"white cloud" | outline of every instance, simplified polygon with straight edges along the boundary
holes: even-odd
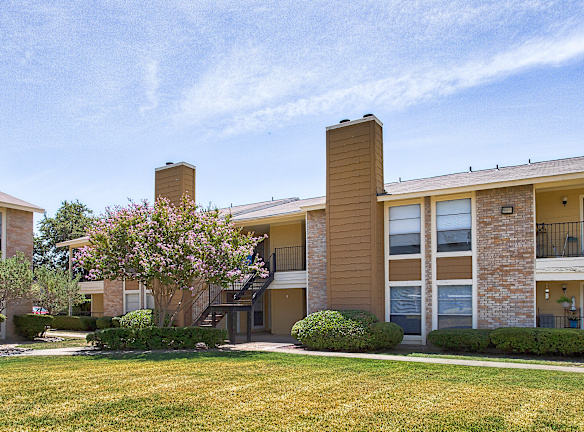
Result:
[[[158,62],[154,60],[149,60],[146,64],[144,68],[144,77],[145,97],[148,103],[140,107],[140,112],[143,113],[147,111],[153,110],[157,108],[159,103],[159,99],[157,94],[160,84],[158,76]]]

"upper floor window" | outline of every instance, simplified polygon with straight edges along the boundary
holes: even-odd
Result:
[[[453,200],[437,202],[436,207],[437,241],[437,252],[466,251],[471,251],[471,199],[460,199],[458,200]]]
[[[419,203],[412,205],[389,207],[389,251],[390,255],[408,254],[415,254],[420,253],[421,212]]]

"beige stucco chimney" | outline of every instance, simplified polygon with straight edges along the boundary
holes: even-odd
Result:
[[[358,120],[344,122],[328,127],[326,133],[327,169],[326,198],[326,210],[327,268],[328,276],[327,293],[329,309],[362,309],[374,313],[380,320],[384,320],[383,241],[383,205],[377,202],[377,195],[384,192],[383,181],[383,148],[382,123],[374,116],[370,115]]]
[[[168,163],[164,166],[155,169],[155,200],[162,196],[169,199],[172,204],[179,205],[183,194],[187,193],[191,200],[195,201],[195,179],[196,167],[185,162]]]

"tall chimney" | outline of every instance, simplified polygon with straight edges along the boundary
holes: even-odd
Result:
[[[327,166],[326,205],[327,275],[328,273],[327,293],[329,309],[362,309],[374,313],[380,320],[384,320],[383,205],[377,202],[377,195],[384,192],[383,179],[383,149],[382,124],[374,115],[368,115],[363,118],[352,121],[345,121],[327,128],[326,135]]]
[[[160,197],[164,197],[170,200],[170,202],[176,205],[180,204],[183,194],[187,193],[191,200],[195,201],[195,181],[196,167],[185,162],[168,163],[164,166],[155,169],[155,201]]]

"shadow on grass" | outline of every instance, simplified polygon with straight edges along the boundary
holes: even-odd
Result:
[[[168,361],[182,359],[219,359],[242,360],[252,360],[260,358],[265,358],[266,353],[262,352],[244,351],[227,351],[215,349],[207,350],[184,350],[166,351],[168,350],[114,352],[102,351],[98,353],[94,351],[90,354],[82,355],[83,357],[98,361],[140,360],[145,361]]]

